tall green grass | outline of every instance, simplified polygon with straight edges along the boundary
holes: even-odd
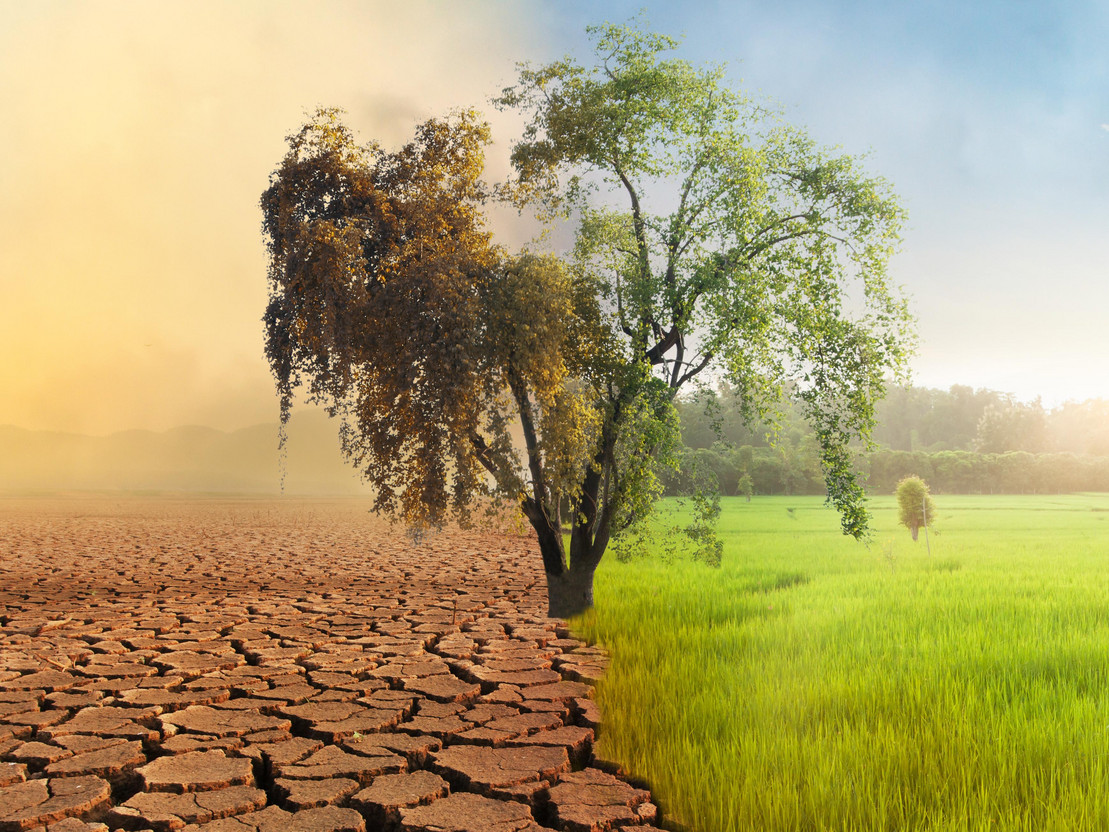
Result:
[[[874,500],[875,536],[868,547],[839,535],[837,517],[816,498],[726,499],[720,527],[726,547],[722,568],[648,558],[624,564],[608,558],[596,576],[596,610],[575,623],[581,633],[610,647],[613,662],[597,693],[605,719],[598,752],[650,781],[666,815],[699,832],[802,830],[1109,830],[1109,494],[1062,497],[941,497],[931,556],[898,525],[892,498]]]

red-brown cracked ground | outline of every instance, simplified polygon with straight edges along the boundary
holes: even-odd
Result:
[[[176,500],[161,498],[0,499],[0,831],[189,830],[208,832],[371,832],[375,830],[498,832],[551,829],[586,832],[634,825],[645,832],[659,819],[649,793],[601,771],[592,747],[599,714],[589,695],[606,662],[602,652],[570,637],[563,622],[545,618],[545,590],[530,539],[454,530],[416,543],[369,515],[362,501]]]

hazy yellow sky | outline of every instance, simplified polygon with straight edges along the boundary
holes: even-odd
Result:
[[[388,144],[404,142],[416,121],[461,105],[487,106],[488,96],[512,80],[514,62],[530,49],[531,32],[500,19],[498,4],[386,3],[165,2],[0,3],[0,390],[0,424],[94,433],[195,423],[230,429],[276,418],[271,378],[263,359],[260,317],[265,303],[265,263],[257,199],[284,151],[284,139],[315,105],[342,105],[359,134]]]
[[[545,61],[571,51],[586,56],[585,24],[626,20],[644,6],[652,27],[685,37],[681,53],[695,62],[725,62],[732,82],[781,102],[790,121],[852,154],[869,153],[868,168],[890,179],[911,213],[903,247],[890,272],[913,296],[923,344],[914,368],[920,385],[986,387],[1052,403],[1109,395],[1109,346],[1104,321],[1109,302],[1109,51],[1109,6],[1102,0],[1017,5],[1005,0],[904,2],[852,0],[482,0],[379,2],[244,0],[164,0],[75,2],[0,0],[0,425],[93,433],[194,424],[231,429],[276,419],[277,404],[261,347],[266,281],[258,199],[306,112],[320,105],[343,107],[360,137],[398,146],[418,121],[457,106],[478,106],[491,118],[498,145],[490,156],[490,179],[503,177],[508,145],[520,127],[489,108],[488,99],[513,80],[517,60]],[[529,236],[516,218],[498,212],[494,227],[506,243]]]

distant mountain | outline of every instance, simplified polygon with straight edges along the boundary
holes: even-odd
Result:
[[[133,430],[100,437],[0,426],[0,491],[102,490],[213,492],[273,494],[281,492],[277,426],[275,422],[228,432],[197,426],[178,427],[164,432]],[[320,412],[294,414],[288,429],[285,493],[300,495],[347,495],[371,493],[369,488],[361,483],[353,469],[342,460],[336,424]]]

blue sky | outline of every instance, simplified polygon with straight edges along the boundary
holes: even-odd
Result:
[[[819,141],[868,155],[868,168],[891,180],[911,214],[902,251],[891,267],[894,277],[910,290],[919,319],[923,345],[915,365],[917,383],[942,387],[957,383],[994,388],[1056,404],[1068,398],[1109,397],[1109,342],[1103,322],[1109,306],[1109,4],[1102,2],[786,2],[607,4],[614,20],[643,8],[656,29],[684,34],[683,50],[692,60],[727,62],[732,75],[745,89],[780,102],[789,120],[808,129]],[[575,22],[589,18],[589,7],[572,5]]]
[[[491,110],[488,99],[513,80],[515,61],[588,56],[587,23],[628,20],[642,8],[653,29],[685,37],[680,55],[696,62],[726,63],[736,86],[779,103],[787,118],[821,141],[867,157],[868,170],[891,180],[911,216],[891,272],[913,297],[922,341],[914,367],[920,385],[988,387],[1055,404],[1067,399],[1109,398],[1109,193],[1109,2],[618,2],[322,2],[189,0],[80,2],[0,0],[0,330],[0,424],[98,433],[196,423],[229,429],[275,418],[275,398],[261,348],[260,314],[265,302],[265,263],[257,199],[305,111],[322,104],[345,107],[359,135],[391,145],[405,140],[416,122],[459,105],[487,109],[499,142],[489,162],[492,176],[502,173],[516,122]],[[523,231],[506,220],[509,237]]]

